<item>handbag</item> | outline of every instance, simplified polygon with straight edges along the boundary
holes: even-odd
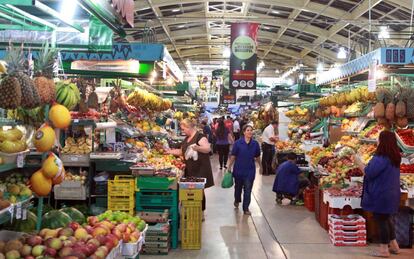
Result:
[[[221,187],[224,188],[231,188],[234,184],[233,177],[232,173],[231,173],[227,171],[224,175],[223,178],[222,182],[221,183]]]

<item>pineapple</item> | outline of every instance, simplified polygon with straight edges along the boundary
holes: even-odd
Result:
[[[49,44],[46,42],[42,50],[39,54],[37,61],[35,64],[35,76],[34,80],[35,86],[39,93],[43,103],[49,103],[56,99],[56,87],[53,78],[53,72],[55,60],[58,52],[55,48],[49,48]]]
[[[9,76],[7,76],[1,81],[0,86],[0,107],[6,109],[15,109],[19,107],[21,103],[22,94],[20,85],[18,81],[15,77]]]
[[[408,92],[407,95],[408,96],[406,106],[407,104],[406,111],[407,118],[414,118],[414,89],[410,88],[406,91]]]
[[[21,107],[26,108],[34,108],[40,105],[40,97],[37,91],[31,78],[25,73],[24,74],[25,68],[25,62],[23,48],[16,47],[10,46],[8,55],[6,59],[8,66],[8,71],[10,76],[16,78],[20,85],[21,91]]]

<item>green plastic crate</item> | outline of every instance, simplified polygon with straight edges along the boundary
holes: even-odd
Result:
[[[150,208],[153,207],[157,207],[166,209],[170,209],[172,207],[178,207],[178,195],[176,190],[144,190],[142,189],[138,192],[136,192],[136,207],[146,207]]]
[[[141,176],[136,178],[136,183],[139,190],[151,189],[152,190],[177,190],[177,178],[173,177],[165,177],[145,176]]]

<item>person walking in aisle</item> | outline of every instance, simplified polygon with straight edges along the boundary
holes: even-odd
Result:
[[[366,167],[357,156],[354,156],[354,161],[365,174],[363,182],[363,191],[361,205],[364,210],[372,212],[377,225],[381,242],[379,249],[372,252],[372,256],[377,257],[389,257],[390,253],[395,254],[401,253],[396,238],[393,216],[398,212],[400,201],[400,170],[401,156],[399,148],[397,144],[395,133],[388,131],[384,131],[380,133],[378,146],[374,155]]]
[[[233,131],[234,139],[237,140],[240,138],[240,124],[238,120],[238,118],[236,118],[233,123]]]
[[[228,132],[233,132],[233,121],[231,117],[232,116],[227,116],[227,119],[223,122],[225,123],[225,127],[230,131]]]
[[[211,143],[213,147],[213,153],[216,153],[217,152],[216,143],[216,137],[215,139],[216,130],[218,126],[218,119],[216,118],[214,118],[211,124],[211,130],[213,134],[212,135],[212,141]]]
[[[220,170],[222,170],[224,166],[227,170],[227,164],[229,152],[229,147],[232,142],[233,138],[231,131],[228,130],[225,126],[225,124],[223,120],[219,120],[218,129],[217,127],[216,134],[216,145],[219,156]]]
[[[231,169],[234,164],[233,170],[230,170],[232,173],[235,180],[235,191],[234,195],[235,197],[234,204],[235,208],[239,208],[239,203],[242,202],[242,191],[244,192],[243,197],[243,202],[242,206],[245,215],[251,215],[249,208],[251,197],[251,193],[256,173],[255,159],[260,167],[260,147],[258,142],[253,139],[253,127],[249,125],[245,125],[242,130],[242,136],[235,142],[232,150],[231,157],[228,163],[228,168]]]
[[[184,119],[180,124],[181,131],[185,133],[186,137],[183,141],[181,145],[181,149],[171,149],[166,153],[178,156],[182,156],[186,153],[189,148],[197,152],[198,156],[197,161],[192,158],[186,159],[184,155],[185,168],[184,177],[200,177],[208,179],[204,188],[208,188],[214,186],[214,182],[210,160],[209,152],[211,151],[210,144],[204,134],[200,132],[198,132],[193,121],[189,119]],[[206,198],[203,192],[202,209],[204,212],[206,208]]]
[[[277,134],[278,136],[278,122],[276,121],[272,121],[264,130],[262,136],[262,174],[264,175],[268,175],[273,174],[272,167],[272,161],[273,157],[275,154],[275,144],[278,139]]]

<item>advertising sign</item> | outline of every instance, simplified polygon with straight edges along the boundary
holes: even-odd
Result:
[[[220,69],[212,71],[212,83],[219,89],[220,93],[220,104],[235,104],[236,102],[236,90],[231,88],[229,88],[229,71],[227,70]]]
[[[230,88],[235,89],[256,89],[256,80],[257,72],[256,74],[257,60],[257,36],[259,24],[255,23],[233,23],[231,26],[231,46],[230,69]]]

